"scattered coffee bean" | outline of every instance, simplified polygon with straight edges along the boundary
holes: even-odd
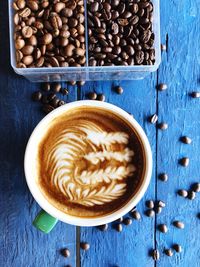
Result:
[[[125,218],[123,221],[124,224],[127,225],[131,225],[132,223],[132,219],[128,218]]]
[[[166,205],[163,201],[159,200],[157,203],[158,207],[164,208]]]
[[[158,250],[156,249],[155,248],[152,252],[152,256],[155,261],[158,261],[160,257],[160,254]]]
[[[132,208],[131,212],[134,212],[136,210],[136,206]]]
[[[70,81],[69,84],[73,86],[77,85],[76,84],[76,81]]]
[[[165,182],[168,180],[168,175],[166,173],[163,173],[159,174],[158,178],[162,181]]]
[[[166,233],[168,230],[167,226],[164,224],[160,224],[159,226],[158,224],[158,228],[162,233]]]
[[[166,123],[160,123],[159,122],[158,127],[160,130],[164,130],[168,129],[168,124]]]
[[[32,96],[32,100],[36,101],[40,101],[42,98],[42,93],[39,91],[37,91],[33,93]]]
[[[162,211],[162,207],[158,207],[160,206],[156,207],[155,206],[154,210],[156,214],[160,214]]]
[[[86,251],[90,249],[90,244],[86,242],[81,242],[80,245],[81,249],[85,250]]]
[[[167,84],[162,83],[158,85],[158,90],[163,91],[164,91],[168,88],[167,85]]]
[[[176,244],[175,244],[172,246],[174,250],[178,253],[181,253],[182,251],[182,247],[180,245]]]
[[[165,249],[164,252],[166,255],[170,257],[173,256],[173,251],[170,249]]]
[[[149,119],[150,123],[155,124],[156,124],[157,120],[158,122],[158,118],[157,114],[152,115]]]
[[[165,44],[161,44],[161,49],[162,51],[166,51],[167,49],[167,48]]]
[[[122,94],[123,92],[123,88],[121,86],[117,86],[115,89],[116,93],[118,94]]]
[[[194,191],[190,190],[189,189],[187,198],[191,200],[195,199],[196,195]]]
[[[54,98],[50,101],[50,105],[54,107],[55,108],[57,108],[60,100],[56,97]]]
[[[188,157],[183,157],[183,158],[179,160],[180,165],[182,165],[184,167],[188,167],[189,165],[190,160],[189,159]]]
[[[117,219],[117,222],[123,222],[123,217],[119,217],[121,218]]]
[[[43,91],[47,92],[51,90],[51,86],[50,83],[44,83],[42,86]]]
[[[200,98],[200,92],[192,92],[191,95],[192,98]]]
[[[55,93],[59,93],[61,89],[61,84],[59,83],[54,83],[52,86],[52,91]]]
[[[43,111],[47,114],[54,110],[54,107],[48,104],[45,104],[43,107]]]
[[[186,136],[183,136],[180,138],[181,142],[182,142],[186,144],[191,144],[192,143],[192,139]]]
[[[118,232],[122,232],[123,228],[122,224],[120,223],[116,225],[116,229]]]
[[[49,102],[49,100],[48,95],[42,95],[41,102],[44,104],[48,104]]]
[[[97,100],[104,102],[105,100],[105,95],[103,94],[98,94],[97,96]]]
[[[174,226],[180,229],[184,229],[185,226],[183,222],[179,221],[174,221],[173,224]]]
[[[108,229],[108,224],[106,224],[98,226],[98,229],[102,231],[107,231]]]
[[[64,89],[62,89],[62,94],[64,95],[68,95],[69,93],[68,89],[66,88]]]
[[[62,100],[61,99],[58,103],[58,106],[61,106],[65,104],[66,103]]]
[[[61,250],[61,254],[65,257],[70,257],[70,253],[69,249],[65,248]]]
[[[141,220],[141,214],[136,210],[135,210],[131,212],[131,216],[136,220]]]
[[[178,194],[183,197],[186,198],[188,196],[188,192],[185,190],[181,190],[183,189],[179,190],[178,189]]]
[[[92,92],[88,93],[88,98],[91,100],[96,100],[97,98],[97,94],[95,92]]]
[[[196,183],[192,185],[192,190],[197,193],[200,192],[200,183]]]
[[[152,209],[154,208],[154,201],[153,200],[149,200],[145,202],[147,208]]]
[[[155,215],[155,211],[152,209],[148,209],[150,210],[146,210],[145,215],[146,213],[146,216],[150,217],[154,217]]]
[[[84,81],[78,81],[78,85],[81,86],[85,85],[86,82]]]

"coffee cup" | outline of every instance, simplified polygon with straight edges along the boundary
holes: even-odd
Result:
[[[103,102],[86,100],[69,103],[60,107],[47,115],[36,127],[31,135],[26,148],[25,154],[24,165],[26,181],[30,191],[36,201],[42,209],[35,219],[33,225],[43,232],[48,233],[54,227],[58,220],[77,226],[97,226],[114,221],[123,216],[136,206],[143,196],[147,189],[150,181],[152,170],[152,156],[149,142],[142,128],[132,116],[117,106]],[[66,135],[66,139],[62,136],[58,136],[52,137],[51,129],[56,121],[62,122],[62,120],[67,120],[66,127],[73,130],[77,134],[78,128],[85,134],[87,138],[80,138],[81,144],[86,141],[85,150],[88,146],[95,150],[84,156],[84,164],[79,164],[81,159],[76,159],[75,163],[73,162],[75,186],[67,175],[66,166],[71,166],[69,161],[65,158],[65,165],[59,166],[59,172],[57,173],[54,167],[63,160],[59,160],[55,163],[57,156],[62,157],[62,153],[67,153],[60,140],[68,142],[70,135]],[[106,132],[99,133],[98,130],[106,124],[109,129],[108,137],[113,133],[111,125],[118,118],[121,122],[121,129],[126,128],[133,132],[133,149],[126,147],[127,144],[126,139],[128,134],[121,131],[114,133],[117,142],[121,142],[124,144],[105,144]],[[105,195],[101,199],[79,200],[77,194],[80,195],[80,190],[82,195],[98,193],[103,191],[107,192],[112,184],[112,197]],[[85,173],[88,179],[90,174],[98,171],[93,167],[98,168],[103,168],[107,174],[111,169],[116,171],[115,175],[111,175],[110,178],[93,176],[92,181],[82,177]],[[89,120],[90,114],[94,113],[97,119],[92,118],[99,126],[94,129],[94,125],[87,124],[85,127],[83,121],[77,121],[71,118],[77,109],[79,112],[79,118],[83,119],[85,123]],[[132,175],[135,176],[134,180],[137,185],[135,185],[134,192],[129,194],[128,192],[132,190],[132,182],[130,183]],[[44,173],[42,168],[46,168],[48,172],[44,179],[47,183],[39,182]],[[47,159],[43,153],[40,159],[39,150],[45,151],[50,151]],[[64,192],[58,192],[59,200],[54,201],[54,194],[58,189]],[[57,205],[59,201],[65,201],[63,194],[70,199],[64,204]],[[131,157],[138,157],[141,159],[134,162],[135,167],[131,162]],[[41,144],[42,140],[47,140],[45,149],[41,148]],[[78,174],[83,166],[87,166],[86,170],[82,171],[81,175]],[[51,181],[53,190],[46,188]],[[66,182],[62,184],[59,180],[60,176]],[[54,142],[51,151],[50,149],[53,138],[56,138]],[[62,124],[62,134],[67,132],[63,130],[65,123]],[[123,170],[126,170],[128,178],[124,176]],[[94,132],[88,132],[90,125]],[[127,192],[122,197],[126,185]],[[90,165],[85,165],[85,161],[89,162]],[[59,144],[59,150],[54,146]],[[76,192],[76,198],[73,196],[73,192]],[[56,128],[56,135],[60,128]],[[80,146],[80,155],[83,150]],[[98,188],[93,183],[98,183]],[[46,178],[49,173],[51,177]],[[57,177],[55,182],[53,176]],[[125,183],[123,179],[130,182]],[[102,152],[105,158],[102,159]],[[74,121],[75,126],[71,125]],[[74,143],[76,147],[79,145]],[[122,163],[123,160],[128,161]]]

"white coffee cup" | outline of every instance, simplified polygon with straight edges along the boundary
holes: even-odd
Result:
[[[152,155],[149,142],[142,128],[141,127],[132,116],[120,108],[111,104],[99,101],[83,100],[69,103],[58,108],[44,117],[36,127],[31,135],[26,148],[25,154],[24,165],[26,180],[29,188],[34,198],[43,210],[37,217],[34,223],[35,226],[44,232],[49,232],[54,226],[58,219],[59,220],[69,224],[80,226],[96,226],[111,222],[121,217],[130,211],[135,206],[136,206],[143,196],[150,182],[152,170]],[[139,188],[135,194],[127,203],[117,210],[115,210],[110,214],[95,218],[85,218],[72,216],[65,213],[53,206],[44,196],[40,190],[37,182],[37,158],[38,146],[42,138],[45,134],[53,119],[72,109],[79,107],[98,107],[122,117],[124,121],[130,124],[135,130],[143,147],[143,151],[145,159],[145,169],[144,176]]]

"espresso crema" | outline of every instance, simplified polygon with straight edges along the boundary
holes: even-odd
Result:
[[[141,181],[144,169],[144,159],[142,146],[134,130],[120,117],[102,109],[89,107],[78,107],[64,113],[60,116],[52,121],[38,147],[38,180],[39,188],[51,204],[57,208],[68,214],[80,217],[96,217],[108,214],[126,204],[136,191]]]

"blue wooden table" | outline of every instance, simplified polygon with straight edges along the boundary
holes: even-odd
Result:
[[[150,141],[153,153],[154,166],[151,183],[146,194],[136,208],[142,213],[142,221],[135,221],[119,234],[109,225],[108,232],[102,232],[95,228],[81,228],[68,225],[60,222],[50,234],[46,235],[38,231],[31,226],[32,221],[39,209],[28,190],[25,181],[23,169],[23,159],[25,147],[32,130],[44,115],[40,112],[37,104],[32,102],[30,98],[32,92],[38,88],[39,84],[33,84],[13,73],[9,63],[9,49],[7,11],[7,1],[0,1],[0,128],[0,222],[0,267],[63,267],[69,264],[74,267],[151,267],[155,266],[164,267],[200,267],[200,220],[196,217],[200,210],[200,194],[193,201],[177,196],[177,189],[189,189],[192,183],[200,181],[200,99],[192,99],[188,93],[200,89],[200,0],[163,1],[161,4],[161,22],[162,42],[168,49],[162,53],[162,63],[158,71],[142,81],[88,82],[82,87],[70,87],[66,101],[74,101],[78,99],[85,99],[88,92],[93,91],[106,94],[106,101],[117,105],[134,115],[136,119],[143,127]],[[145,217],[145,201],[151,199],[164,201],[166,206],[161,213],[152,218]],[[148,117],[154,113],[158,114],[159,122],[166,122],[169,126],[166,131],[161,131],[148,122]],[[166,248],[170,248],[174,243],[180,244],[183,249],[182,253],[174,253],[173,257],[166,256],[162,251]],[[149,256],[149,251],[155,247],[160,251],[160,260],[156,262]],[[190,158],[190,164],[186,169],[178,164],[179,159],[186,156]],[[193,141],[191,145],[182,144],[178,139],[183,135],[188,135]],[[68,258],[61,257],[59,250],[64,247],[68,247],[72,255]],[[115,85],[121,85],[124,89],[124,93],[120,96],[110,89]],[[176,228],[171,224],[175,220],[182,220],[186,227],[182,230]],[[82,240],[90,243],[90,251],[82,251],[79,244]],[[158,231],[157,226],[162,223],[168,224],[168,232],[164,234]],[[168,89],[162,92],[157,91],[156,86],[160,83],[167,83]],[[159,173],[168,173],[168,182],[163,182],[158,179]]]

